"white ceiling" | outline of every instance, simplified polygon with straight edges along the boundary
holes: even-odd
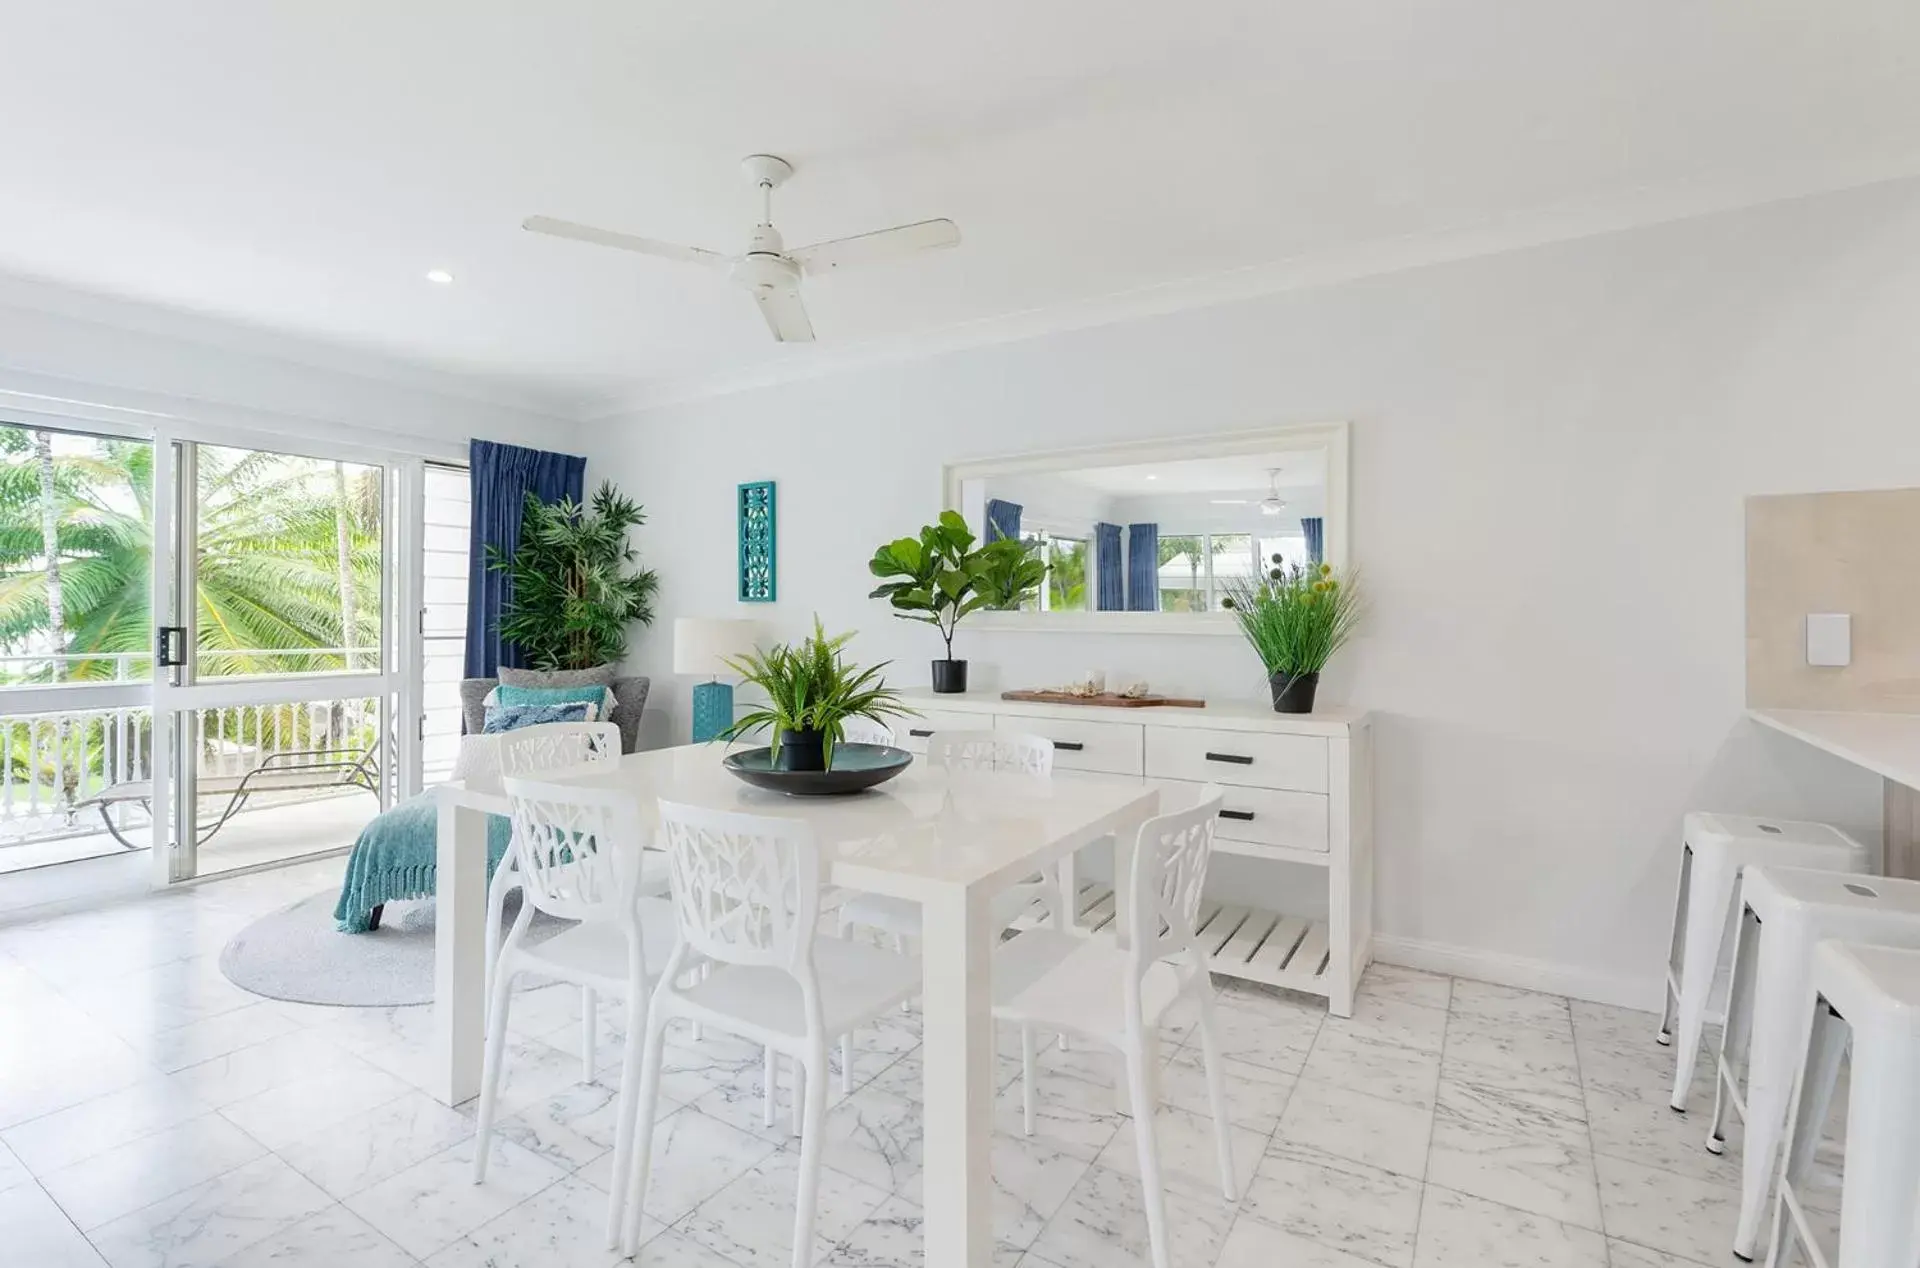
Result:
[[[1179,5],[1133,0],[977,0],[956,4],[480,0],[330,0],[329,4],[0,0],[0,271],[410,359],[575,410],[689,379],[805,371],[861,348],[1027,327],[1119,294],[1471,231],[1484,243],[1507,227],[1617,205],[1643,217],[1920,172],[1920,5],[1908,0],[1452,0],[1227,0]],[[535,211],[732,252],[741,245],[752,205],[735,160],[762,149],[788,156],[800,170],[777,204],[780,228],[796,244],[939,215],[959,221],[959,249],[807,284],[820,345],[775,346],[746,298],[699,270],[527,235],[517,225]],[[424,281],[430,267],[458,275],[451,288]]]

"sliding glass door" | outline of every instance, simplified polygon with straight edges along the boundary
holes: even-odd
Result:
[[[148,815],[140,798],[107,796],[110,790],[147,788],[152,764],[150,571],[154,445],[146,441],[0,418],[0,873],[116,853],[146,844]]]
[[[166,771],[155,787],[156,865],[170,882],[322,853],[347,845],[394,793],[396,673],[392,532],[400,479],[391,465],[164,437],[157,451],[156,527],[171,549],[155,556],[154,727],[165,739]]]

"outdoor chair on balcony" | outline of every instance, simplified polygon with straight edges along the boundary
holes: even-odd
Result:
[[[204,845],[242,809],[250,798],[258,794],[358,788],[378,795],[379,774],[374,745],[359,749],[315,749],[272,753],[245,774],[201,776],[194,781],[198,798],[227,798],[215,821],[198,829],[197,842]],[[151,814],[152,779],[117,782],[73,806],[74,812],[97,807],[108,832],[126,849],[139,849],[146,843],[129,840],[114,821],[113,808],[135,802]]]

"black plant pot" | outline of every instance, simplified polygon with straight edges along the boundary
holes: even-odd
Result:
[[[783,734],[775,766],[778,770],[820,772],[826,769],[824,754],[823,733],[819,731],[788,731]]]
[[[948,694],[966,693],[968,661],[948,659],[932,661],[932,690],[937,693]]]
[[[1318,672],[1295,675],[1289,675],[1283,672],[1276,672],[1268,678],[1275,712],[1309,715],[1313,710],[1314,700],[1319,676]]]

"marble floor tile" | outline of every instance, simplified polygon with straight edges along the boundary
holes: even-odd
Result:
[[[36,1184],[28,1181],[0,1189],[0,1240],[7,1262],[35,1268],[103,1268],[104,1261],[56,1203]]]
[[[219,1268],[414,1268],[418,1261],[345,1207],[335,1204],[275,1233],[220,1262]]]
[[[994,1187],[993,1212],[996,1243],[1004,1249],[1023,1249],[1031,1245],[1091,1165],[1030,1139],[995,1133],[992,1142],[990,1165]],[[923,1175],[907,1185],[898,1195],[917,1205],[924,1203]]]
[[[41,1178],[41,1183],[80,1228],[90,1230],[260,1157],[267,1152],[261,1143],[211,1111],[202,1116],[102,1152]]]
[[[1409,1048],[1331,1024],[1321,1027],[1301,1076],[1319,1084],[1430,1108],[1433,1104],[1441,1066],[1440,1052]]]
[[[688,1107],[658,1120],[652,1138],[649,1182],[641,1207],[651,1217],[673,1225],[729,1183],[766,1161],[776,1150],[777,1146]],[[613,1158],[610,1151],[581,1171],[581,1176],[604,1189],[610,1182]]]
[[[0,1192],[31,1181],[33,1175],[4,1142],[0,1140]]]
[[[1368,966],[1358,987],[1357,994],[1387,1001],[1446,1009],[1450,1001],[1454,979],[1445,975],[1383,963],[1377,960]]]
[[[827,1113],[822,1155],[826,1165],[894,1194],[917,1180],[923,1165],[923,1107],[885,1093],[867,1088]]]
[[[1620,1239],[1609,1239],[1608,1246],[1611,1268],[1710,1268],[1695,1261],[1637,1245]]]
[[[424,1260],[432,1268],[544,1268],[548,1265],[569,1268],[623,1268],[629,1262],[619,1249],[607,1249],[608,1197],[603,1191],[576,1177],[566,1177],[472,1229]],[[650,1243],[665,1227],[648,1220],[642,1226],[643,1245],[638,1262],[651,1265]]]
[[[1269,1136],[1277,1125],[1296,1082],[1296,1078],[1269,1068],[1222,1058],[1222,1074],[1229,1121]],[[1164,1066],[1159,1080],[1162,1102],[1196,1114],[1211,1114],[1203,1056],[1197,1047],[1180,1049]]]
[[[1548,1092],[1578,1097],[1582,1086],[1581,1069],[1573,1033],[1564,1018],[1555,1024],[1523,1024],[1456,1013],[1449,1017],[1444,1051],[1446,1066],[1500,1075],[1505,1082],[1527,1081]]]
[[[1219,1252],[1215,1268],[1274,1268],[1277,1264],[1290,1268],[1379,1268],[1374,1262],[1326,1244],[1288,1233],[1261,1222],[1243,1217],[1234,1223]]]
[[[366,1113],[342,1121],[277,1147],[276,1154],[335,1198],[345,1198],[441,1152],[471,1135],[475,1127],[469,1118],[420,1092],[409,1092]]]
[[[1607,1234],[1622,1240],[1704,1263],[1728,1263],[1739,1202],[1739,1191],[1621,1159],[1602,1156],[1595,1158]]]
[[[1609,1268],[1608,1250],[1603,1236],[1597,1231],[1564,1223],[1429,1184],[1423,1202],[1413,1268]]]
[[[332,1205],[326,1194],[275,1157],[264,1157],[108,1223],[88,1234],[92,1243],[113,1268],[176,1268],[183,1265],[214,1265]]]
[[[645,1243],[642,1255],[633,1262],[648,1268],[743,1268],[730,1260],[671,1229],[667,1229]],[[521,1265],[495,1264],[486,1268],[521,1268]],[[548,1268],[544,1262],[529,1263],[525,1268]],[[443,1268],[436,1264],[432,1268]]]
[[[1705,1146],[1711,1120],[1711,1099],[1702,1099],[1700,1111],[1684,1115],[1673,1112],[1664,1098],[1626,1100],[1591,1090],[1585,1099],[1593,1149],[1598,1153],[1614,1155],[1697,1179],[1737,1188],[1741,1182],[1744,1138],[1740,1120],[1730,1112],[1726,1124],[1727,1143],[1724,1154],[1712,1154]]]
[[[1417,1181],[1356,1162],[1301,1157],[1276,1147],[1261,1161],[1241,1205],[1241,1221],[1254,1220],[1288,1234],[1328,1246],[1390,1268],[1407,1268],[1413,1262],[1416,1231],[1420,1222],[1422,1185]]]
[[[1416,1179],[1424,1178],[1435,1110],[1302,1080],[1295,1090],[1273,1138],[1273,1147],[1282,1145],[1305,1156],[1319,1155],[1363,1163]]]
[[[1222,996],[1215,1011],[1223,1056],[1296,1076],[1305,1062],[1315,1037],[1325,1019],[1324,1007],[1314,1008],[1272,1001],[1257,1001]]]
[[[592,1083],[566,1087],[514,1113],[496,1119],[495,1130],[499,1138],[509,1140],[571,1171],[597,1160],[614,1147],[618,1125],[618,1089],[602,1083]],[[682,1107],[664,1095],[658,1102],[657,1116],[665,1117]],[[470,1110],[477,1115],[477,1106],[462,1106],[463,1116]]]
[[[1063,1268],[1110,1268],[1117,1264],[1147,1264],[1150,1239],[1138,1179],[1100,1167],[1090,1167],[1030,1250],[1043,1262]],[[1213,1268],[1236,1212],[1217,1201],[1203,1203],[1178,1192],[1166,1195],[1170,1256],[1174,1268]]]
[[[1162,1105],[1153,1119],[1162,1182],[1169,1191],[1184,1192],[1198,1199],[1226,1201],[1219,1165],[1216,1133],[1210,1116]],[[1249,1180],[1268,1147],[1267,1135],[1229,1124],[1227,1132],[1234,1175],[1234,1200],[1245,1192]],[[1130,1177],[1141,1175],[1135,1118],[1125,1118],[1112,1140],[1095,1160],[1095,1164]]]
[[[744,1268],[784,1268],[791,1263],[799,1167],[797,1152],[776,1152],[718,1190],[675,1226],[680,1233]],[[821,1259],[892,1196],[888,1192],[824,1166],[820,1170],[815,1207],[814,1260]]]
[[[138,1045],[152,1064],[164,1072],[171,1073],[249,1046],[303,1029],[275,1004],[261,1001],[174,1029],[156,1033]]]
[[[277,1086],[221,1108],[221,1115],[270,1148],[276,1148],[352,1118],[415,1091],[407,1082],[359,1061],[353,1066],[346,1066]]]
[[[243,1048],[168,1075],[165,1081],[182,1092],[218,1109],[286,1085],[350,1071],[370,1069],[365,1062],[313,1031],[306,1030]]]
[[[1036,1077],[1034,1133],[1026,1137],[1022,1093],[1018,1082],[1004,1089],[995,1099],[994,1124],[996,1132],[1029,1138],[1083,1161],[1092,1162],[1111,1141],[1126,1118],[1119,1111],[1114,1089],[1109,1085],[1091,1083],[1067,1076],[1042,1073]]]
[[[1454,1015],[1513,1026],[1522,1029],[1542,1029],[1565,1030],[1571,1025],[1568,1001],[1561,996],[1459,978],[1453,988],[1449,1009]]]
[[[80,1052],[54,1052],[35,1054],[24,1059],[8,1058],[5,1079],[0,1081],[0,1128],[10,1127],[159,1076],[159,1072],[117,1037],[110,1036]],[[10,1017],[9,1026],[18,1024]]]
[[[42,1176],[128,1143],[212,1112],[210,1104],[157,1077],[1,1131],[0,1140],[25,1167]]]
[[[1441,1051],[1449,1014],[1440,1010],[1370,996],[1356,1000],[1351,1018],[1326,1017],[1324,1027],[1346,1032],[1359,1039],[1376,1041],[1435,1054]]]
[[[476,1185],[471,1181],[475,1142],[471,1138],[346,1198],[343,1205],[409,1253],[423,1259],[559,1180],[565,1174],[554,1164],[506,1141],[494,1142],[485,1183]]]
[[[1592,1229],[1601,1228],[1599,1195],[1586,1127],[1579,1115],[1579,1102],[1548,1103],[1492,1085],[1442,1079],[1425,1179],[1432,1183],[1551,1219]]]

